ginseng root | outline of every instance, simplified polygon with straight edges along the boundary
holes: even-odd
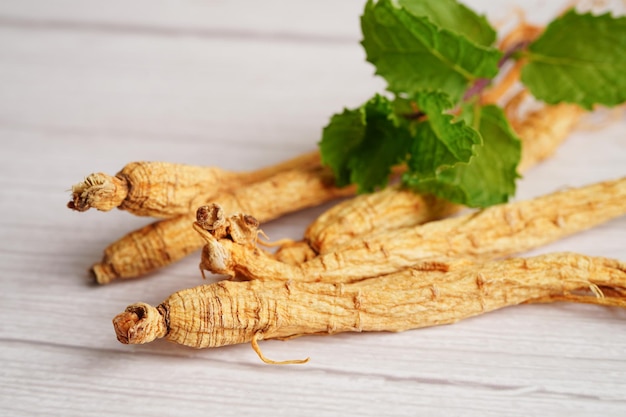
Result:
[[[196,217],[196,212],[169,219],[155,222],[128,234],[106,248],[102,261],[92,266],[92,271],[98,283],[105,284],[117,279],[133,278],[141,276],[179,260],[202,247],[204,242],[193,229],[192,225]],[[306,169],[291,170],[279,173],[265,180],[228,191],[223,191],[214,198],[228,213],[241,212],[253,214],[261,222],[272,220],[290,212],[321,204],[336,198],[354,194],[354,187],[336,188],[331,173],[325,168],[317,167]]]
[[[298,263],[312,258],[317,254],[323,254],[336,251],[344,244],[382,229],[389,230],[418,225],[430,221],[444,218],[459,211],[463,207],[432,196],[423,195],[398,187],[389,187],[380,191],[369,194],[361,195],[338,204],[325,212],[312,222],[305,232],[304,241],[290,243],[280,248],[276,254],[276,259],[288,263]],[[553,105],[528,114],[522,121],[515,119],[514,128],[522,140],[522,156],[518,170],[523,172],[544,160],[553,154],[575,127],[584,111],[579,107],[567,104]],[[512,113],[519,103],[515,101],[507,110]]]
[[[395,332],[450,323],[508,306],[524,303],[558,301],[572,301],[626,307],[626,265],[616,260],[565,253],[526,258],[511,259],[480,264],[461,260],[444,262],[446,271],[424,271],[409,269],[385,276],[350,284],[293,282],[287,279],[269,282],[252,281],[242,282],[224,281],[176,292],[156,308],[143,303],[134,304],[113,319],[118,341],[127,344],[141,344],[160,338],[195,348],[204,348],[251,342],[259,354],[257,340],[292,337],[309,334],[332,334],[342,332],[387,331]]]
[[[255,171],[237,173],[228,171],[215,167],[203,167],[162,162],[136,162],[130,163],[114,176],[101,173],[91,174],[82,182],[72,186],[72,198],[67,207],[77,211],[85,211],[92,208],[102,211],[108,211],[116,207],[140,216],[150,216],[160,218],[169,218],[182,214],[193,213],[196,208],[221,192],[236,187],[264,180],[286,170],[314,168],[320,166],[320,157],[318,152],[311,152],[279,164]]]
[[[310,281],[315,282],[348,282],[391,273],[421,263],[421,268],[436,269],[440,266],[431,259],[442,257],[454,257],[484,259],[494,259],[519,253],[541,246],[626,214],[626,178],[565,190],[530,200],[494,206],[472,214],[428,223],[418,226],[389,231],[385,230],[345,245],[339,251],[321,255],[303,263],[294,265],[283,263],[270,258],[258,250],[253,241],[234,241],[232,237],[219,235],[207,229],[206,225],[196,223],[195,227],[206,241],[200,265],[201,269],[242,279]]]

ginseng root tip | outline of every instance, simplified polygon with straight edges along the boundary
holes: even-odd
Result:
[[[109,284],[113,280],[118,279],[118,275],[113,268],[109,265],[105,263],[95,263],[89,270],[91,275],[96,283],[102,285]]]

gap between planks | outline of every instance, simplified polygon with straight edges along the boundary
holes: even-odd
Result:
[[[7,28],[23,30],[78,32],[96,33],[117,36],[145,36],[170,38],[175,37],[186,37],[202,39],[212,39],[261,43],[269,42],[276,43],[338,44],[353,45],[359,40],[349,36],[299,33],[286,31],[274,32],[268,32],[237,29],[225,29],[171,27],[143,24],[133,24],[91,21],[77,21],[53,19],[28,19],[4,16],[0,16],[0,28]]]

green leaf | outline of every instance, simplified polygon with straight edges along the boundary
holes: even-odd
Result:
[[[429,18],[433,23],[439,27],[448,29],[466,37],[470,40],[480,45],[486,46],[490,46],[496,41],[496,31],[489,23],[485,17],[477,14],[472,10],[455,0],[399,0],[399,3],[406,11],[415,16],[424,16]]]
[[[462,121],[454,122],[454,117],[446,112],[453,107],[446,94],[439,92],[425,92],[416,95],[415,100],[417,106],[421,112],[425,113],[426,118],[414,126],[413,142],[411,146],[408,164],[411,175],[419,179],[435,178],[441,170],[452,167],[459,163],[468,163],[474,154],[474,145],[482,143],[479,133]]]
[[[438,26],[425,16],[415,16],[403,8],[395,6],[392,0],[368,0],[361,21],[363,36],[362,44],[365,49],[368,61],[375,65],[377,74],[385,78],[388,83],[388,89],[394,93],[412,95],[424,90],[440,90],[449,94],[455,103],[460,99],[470,84],[479,78],[493,78],[498,72],[498,64],[501,54],[497,49],[476,44],[464,36]]]
[[[386,185],[393,166],[403,161],[407,153],[410,139],[408,130],[398,121],[393,112],[393,104],[383,96],[377,95],[357,109],[350,110],[346,109],[343,113],[334,115],[329,124],[324,128],[320,148],[323,163],[330,166],[336,176],[338,185],[343,186],[356,182],[359,192],[368,192]]]
[[[590,110],[594,104],[602,104],[608,106],[614,106],[626,101],[626,17],[614,18],[607,14],[596,16],[589,14],[579,14],[571,10],[548,25],[543,34],[529,46],[529,51],[527,55],[528,62],[522,70],[522,81],[536,98],[551,104],[562,102],[575,103]]]
[[[328,125],[324,128],[321,142],[319,143],[322,160],[322,162],[332,168],[338,186],[345,186],[350,184],[350,172],[348,163],[352,156],[354,151],[358,148],[362,141],[366,130],[365,112],[363,108],[358,108],[353,110],[345,109],[342,113],[333,115]]]
[[[407,185],[421,192],[431,193],[456,203],[472,207],[483,207],[506,202],[515,192],[515,180],[520,177],[517,172],[517,166],[521,157],[521,142],[510,126],[503,111],[497,106],[490,105],[478,109],[478,114],[467,114],[466,119],[473,125],[477,126],[483,139],[484,143],[476,148],[476,154],[468,164],[459,164],[449,169],[439,172],[435,178],[429,178],[424,180],[412,175],[405,175],[404,180]]]

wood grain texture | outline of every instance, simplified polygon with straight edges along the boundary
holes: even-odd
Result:
[[[384,88],[359,47],[358,15],[363,2],[213,1],[146,1],[19,0],[0,3],[0,241],[0,414],[13,416],[214,415],[335,415],[598,416],[626,415],[626,312],[616,309],[564,304],[513,307],[448,326],[398,333],[354,334],[260,342],[265,354],[276,360],[312,357],[305,366],[273,367],[262,364],[248,345],[197,351],[162,342],[144,346],[124,346],[116,342],[110,319],[127,305],[140,300],[157,304],[177,290],[202,283],[198,269],[199,256],[188,258],[148,278],[98,288],[90,282],[86,269],[101,257],[103,248],[122,235],[151,221],[119,211],[75,213],[65,208],[71,185],[93,171],[114,172],[132,160],[156,160],[218,166],[231,170],[256,169],[313,149],[330,114],[357,104]],[[623,116],[602,130],[579,131],[570,137],[554,157],[527,173],[519,183],[517,199],[526,199],[562,188],[621,177],[626,173],[626,121]],[[622,218],[532,252],[570,251],[625,260],[626,218]],[[317,207],[263,226],[271,238],[300,238],[306,226],[323,209]],[[542,21],[566,2],[525,2],[533,21]],[[496,19],[510,15],[512,2],[468,1]]]

